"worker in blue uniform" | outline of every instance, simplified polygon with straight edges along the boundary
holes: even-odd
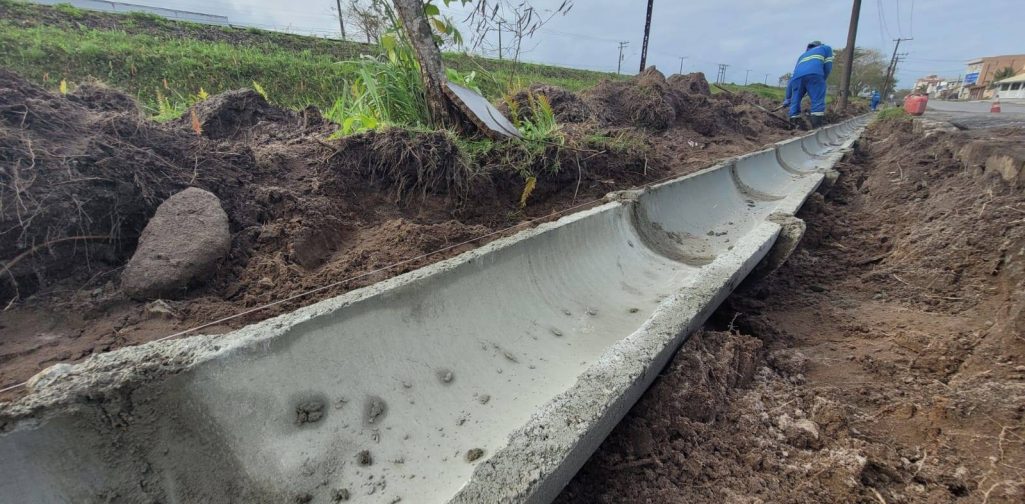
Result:
[[[819,41],[815,41],[807,44],[807,50],[799,58],[790,80],[787,91],[788,97],[784,104],[790,104],[790,119],[795,122],[800,116],[801,103],[805,94],[809,95],[811,102],[811,118],[812,126],[816,128],[824,124],[826,89],[826,81],[831,71],[834,58],[832,48]]]
[[[876,111],[881,100],[881,97],[878,90],[874,90],[871,96],[871,100],[870,107],[872,111]]]

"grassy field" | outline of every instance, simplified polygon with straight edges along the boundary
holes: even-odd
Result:
[[[347,89],[356,65],[346,62],[363,57],[381,57],[378,47],[374,45],[250,29],[229,28],[178,22],[143,14],[117,15],[85,11],[62,5],[51,7],[0,0],[0,64],[54,90],[63,79],[71,85],[94,77],[137,96],[153,115],[169,106],[178,111],[202,89],[209,94],[260,84],[273,102],[296,109],[311,104],[327,109]],[[617,78],[605,73],[543,65],[494,60],[455,53],[445,54],[447,65],[463,73],[476,72],[476,84],[491,99],[499,98],[508,90],[539,81],[575,90],[591,87],[604,78]]]
[[[166,119],[180,112],[202,91],[211,94],[259,84],[272,102],[297,109],[312,104],[324,110],[330,108],[339,96],[347,92],[358,66],[351,61],[367,57],[383,57],[377,45],[245,28],[221,27],[174,21],[147,14],[120,15],[81,10],[66,5],[44,6],[12,0],[0,0],[0,64],[50,89],[57,90],[62,79],[72,86],[88,79],[97,79],[135,95],[150,114]],[[594,86],[601,80],[623,78],[614,74],[546,65],[496,60],[459,53],[445,53],[446,65],[465,74],[476,73],[475,83],[487,97],[495,101],[508,92],[533,83],[546,83],[577,91]],[[746,90],[782,102],[784,89],[756,84],[746,86],[726,85],[732,91]]]

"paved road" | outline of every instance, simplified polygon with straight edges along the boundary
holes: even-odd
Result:
[[[935,100],[929,100],[927,109],[926,116],[934,119],[947,121],[962,129],[979,129],[999,127],[1025,127],[1025,104],[1007,103],[1001,103],[1001,113],[989,113],[991,102],[951,102]]]

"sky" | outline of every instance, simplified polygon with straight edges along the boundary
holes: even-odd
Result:
[[[837,48],[845,46],[852,2],[848,0],[655,0],[647,61],[667,74],[679,72],[682,56],[684,72],[702,71],[713,81],[720,63],[728,64],[726,81],[776,83],[779,76],[790,71],[809,40],[818,40]],[[917,78],[932,74],[953,78],[964,73],[965,63],[972,58],[991,55],[1025,53],[1025,39],[1021,30],[1021,0],[863,0],[856,46],[877,49],[889,59],[897,37],[914,39],[901,44],[900,52],[909,54],[898,70],[899,86],[908,87]],[[556,17],[535,34],[521,60],[606,71],[616,71],[619,41],[629,42],[624,52],[623,71],[632,73],[638,71],[647,0],[578,0],[568,15]],[[184,0],[176,1],[128,0],[133,3],[224,15],[233,23],[330,37],[338,36],[338,22],[332,11],[336,0]],[[452,8],[442,9],[458,22],[469,9],[455,0]],[[541,11],[557,7],[564,0],[527,0]]]

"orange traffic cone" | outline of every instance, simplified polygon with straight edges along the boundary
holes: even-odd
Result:
[[[999,101],[999,97],[995,97],[991,105],[990,113],[1000,113],[1001,111],[1000,103]]]

